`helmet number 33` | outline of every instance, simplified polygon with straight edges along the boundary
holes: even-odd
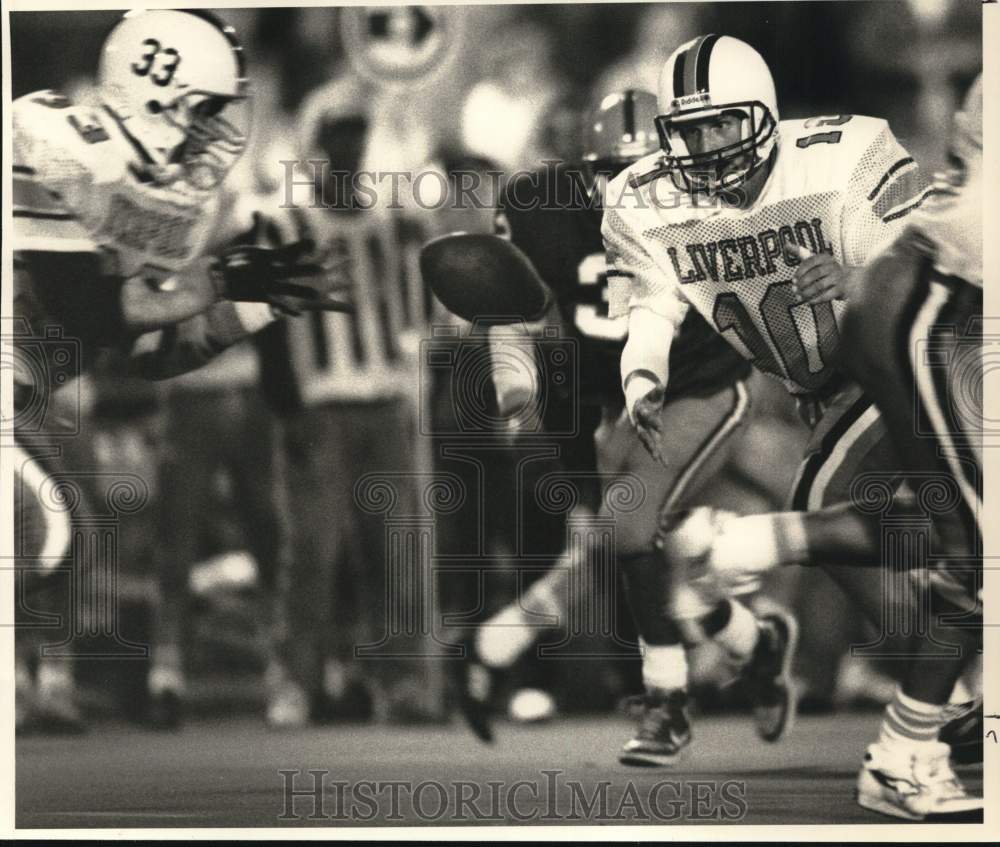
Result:
[[[176,49],[170,47],[164,48],[158,40],[151,38],[146,38],[142,43],[145,50],[142,54],[139,61],[132,63],[131,68],[136,75],[144,77],[151,74],[150,78],[153,83],[160,86],[167,86],[172,80],[181,59],[180,55]]]

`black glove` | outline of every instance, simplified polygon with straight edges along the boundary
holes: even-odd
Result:
[[[314,255],[314,243],[309,240],[302,240],[274,248],[254,245],[239,245],[228,248],[218,256],[213,267],[221,297],[235,301],[265,302],[284,314],[296,316],[305,311],[335,311],[353,313],[356,307],[351,303],[333,299],[329,296],[333,291],[347,289],[352,285],[343,272],[347,263],[342,259],[332,263]]]

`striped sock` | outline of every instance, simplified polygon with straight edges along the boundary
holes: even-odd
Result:
[[[937,740],[939,731],[946,722],[944,706],[921,702],[905,695],[898,686],[892,701],[887,705],[880,728],[879,741],[884,744],[890,744],[921,742],[933,742]]]

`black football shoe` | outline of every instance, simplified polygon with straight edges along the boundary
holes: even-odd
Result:
[[[676,762],[680,753],[690,742],[692,737],[690,725],[686,712],[687,695],[685,691],[679,689],[674,691],[652,690],[631,700],[630,706],[639,711],[637,733],[623,747],[619,755],[619,762],[625,765],[643,767],[668,767]]]
[[[172,689],[165,689],[154,693],[150,693],[146,720],[149,728],[164,731],[175,731],[180,729],[183,723],[183,699],[178,692]]]
[[[760,738],[771,743],[781,740],[793,727],[797,704],[796,691],[791,671],[798,642],[798,626],[793,614],[783,610],[774,610],[758,617],[760,636],[750,660],[744,668],[742,674],[747,684],[757,733]]]
[[[451,685],[454,691],[461,715],[472,732],[484,743],[492,743],[494,739],[492,721],[495,697],[503,671],[489,666],[483,661],[476,648],[475,633],[460,640],[465,654],[460,658],[446,661]]]

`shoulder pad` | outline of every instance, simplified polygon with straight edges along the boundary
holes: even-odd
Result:
[[[780,125],[780,138],[779,167],[794,174],[801,191],[841,191],[859,177],[863,183],[868,180],[867,171],[871,170],[872,184],[877,181],[888,164],[905,154],[885,120],[862,115],[842,115],[783,121]]]
[[[113,131],[107,118],[96,107],[76,105],[64,96],[51,90],[20,97],[12,106],[13,124],[14,158],[16,165],[32,168],[42,179],[69,180],[105,170],[115,157],[109,157],[105,143],[109,141]]]
[[[646,185],[663,174],[669,173],[669,169],[664,169],[662,155],[657,152],[641,158],[622,171],[607,184],[605,195],[605,203],[612,205],[617,199]]]
[[[855,161],[862,156],[881,133],[889,132],[887,120],[862,115],[835,115],[780,121],[780,136],[785,150],[792,149],[814,153],[821,152],[830,158]]]

